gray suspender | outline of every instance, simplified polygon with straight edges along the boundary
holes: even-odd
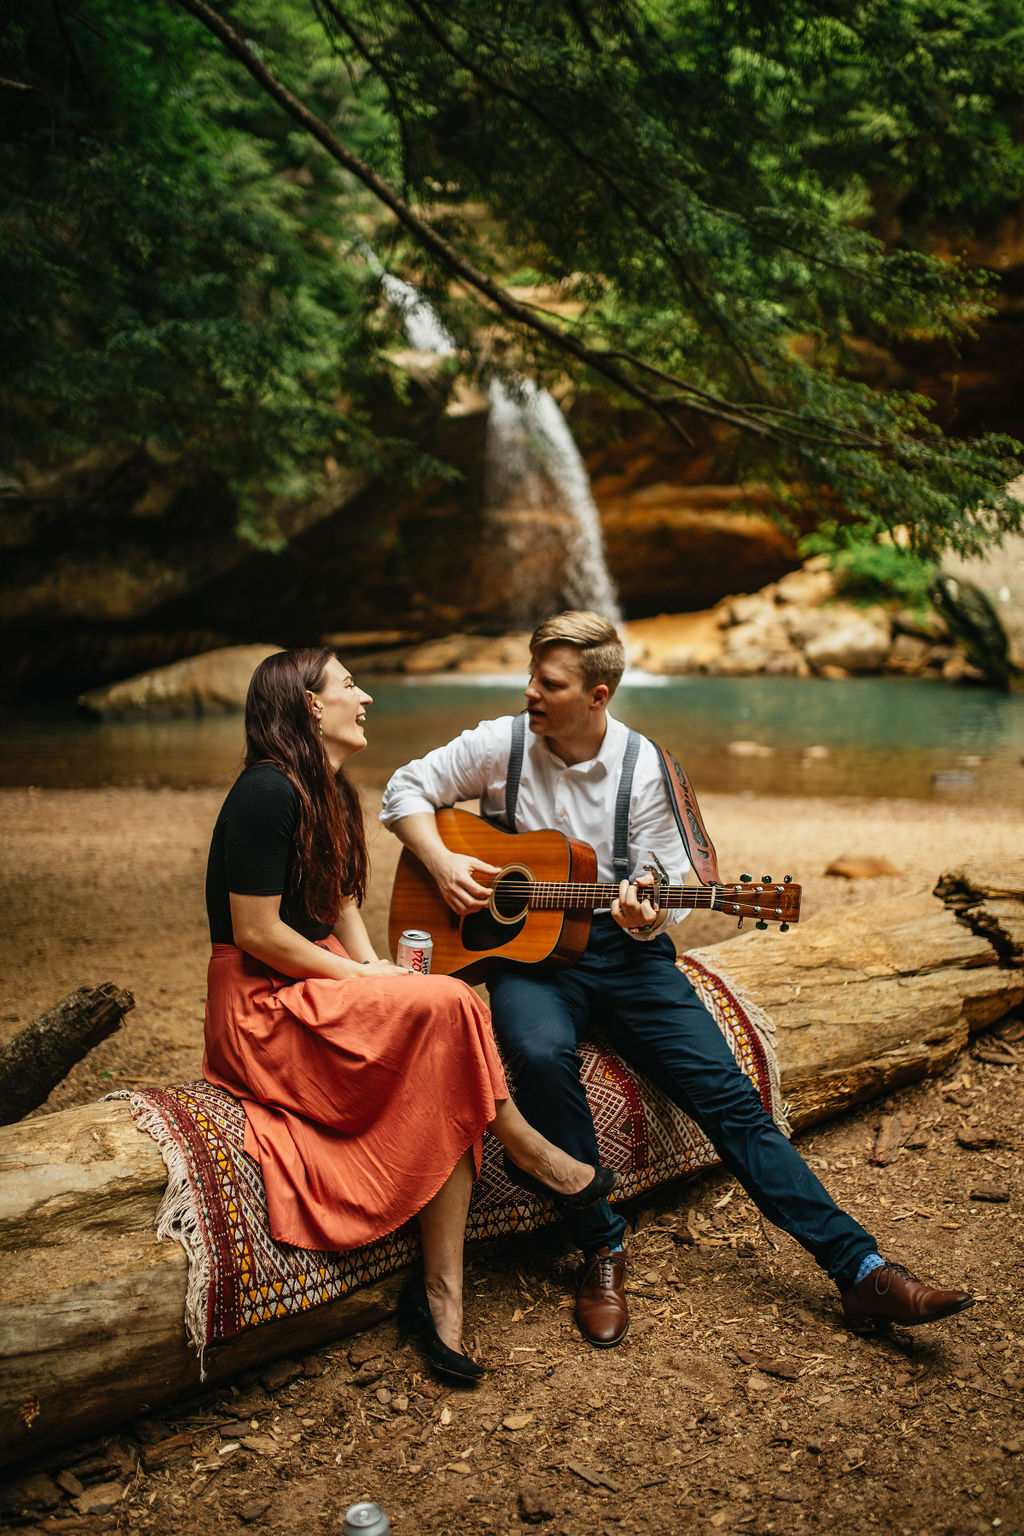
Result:
[[[525,746],[526,718],[525,712],[514,717],[512,722],[511,745],[506,779],[505,800],[506,819],[509,830],[514,833],[516,829],[516,811]]]
[[[630,728],[623,760],[616,800],[613,851],[613,867],[616,879],[626,879],[629,872],[628,846],[629,834],[629,811],[633,778],[642,738]],[[526,714],[514,716],[512,723],[511,744],[506,778],[505,799],[506,822],[510,831],[516,832],[516,810],[525,748]]]
[[[624,755],[616,801],[613,852],[613,869],[616,880],[628,879],[629,871],[628,847],[629,839],[629,810],[633,777],[642,737],[630,728]]]
[[[657,751],[670,805],[685,849],[694,872],[703,884],[719,884],[720,880],[715,851],[703,825],[692,787],[675,758],[663,748],[652,742]],[[629,807],[635,767],[642,739],[636,731],[630,729],[625,750],[616,801],[613,849],[613,868],[617,879],[628,878]],[[511,746],[506,779],[505,804],[507,825],[511,831],[516,832],[516,811],[525,747],[526,713],[513,717]]]

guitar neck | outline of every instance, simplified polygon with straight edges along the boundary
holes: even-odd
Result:
[[[599,880],[595,850],[552,829],[512,834],[456,807],[437,811],[438,830],[448,848],[496,870],[485,907],[460,917],[451,910],[426,867],[409,849],[404,849],[397,867],[389,917],[389,940],[393,954],[406,927],[427,928],[434,937],[433,968],[439,974],[454,974],[474,982],[484,977],[491,966],[506,963],[549,965],[562,968],[574,965],[587,948],[593,911],[611,908],[619,894],[620,881]],[[733,884],[694,885],[670,884],[640,888],[663,907],[678,911],[699,909],[742,920],[749,917],[761,929],[777,924],[782,932],[799,919],[801,890],[787,878],[776,885],[766,876],[756,883],[748,876]]]
[[[693,887],[663,885],[658,892],[659,907],[674,909],[702,909],[789,923],[799,918],[801,888],[788,882],[776,883],[746,881],[740,883]],[[589,911],[609,907],[619,894],[619,882],[586,883],[527,879],[511,871],[500,880],[501,903],[509,911],[526,908],[537,911]]]

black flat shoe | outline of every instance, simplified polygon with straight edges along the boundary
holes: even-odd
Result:
[[[599,1165],[590,1183],[582,1190],[574,1194],[564,1194],[556,1191],[513,1163],[505,1152],[502,1157],[506,1175],[513,1184],[528,1190],[563,1209],[573,1211],[584,1210],[604,1199],[615,1190],[620,1181],[620,1174],[615,1170]]]
[[[423,1274],[409,1277],[403,1286],[398,1299],[398,1319],[403,1332],[416,1338],[423,1348],[429,1362],[435,1371],[444,1376],[465,1385],[476,1383],[484,1375],[483,1367],[468,1357],[448,1347],[439,1336],[429,1305]]]

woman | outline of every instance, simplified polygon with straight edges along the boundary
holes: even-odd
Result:
[[[246,766],[229,793],[214,829],[207,872],[206,896],[213,950],[209,969],[204,1076],[245,1102],[247,1150],[262,1166],[274,1239],[308,1248],[346,1250],[370,1242],[418,1215],[425,1270],[403,1289],[399,1308],[405,1327],[419,1336],[435,1368],[464,1382],[477,1379],[482,1368],[462,1353],[462,1249],[471,1185],[480,1165],[482,1131],[489,1127],[504,1146],[509,1177],[571,1209],[602,1199],[617,1184],[617,1173],[579,1163],[526,1124],[509,1096],[486,1010],[471,989],[453,978],[415,975],[375,955],[360,913],[368,875],[361,806],[343,771],[345,760],[365,747],[365,711],[372,702],[327,647],[272,654],[255,670],[246,702]]]

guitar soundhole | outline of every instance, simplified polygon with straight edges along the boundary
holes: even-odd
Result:
[[[529,869],[521,865],[510,865],[501,871],[493,882],[489,908],[498,923],[509,924],[523,921],[529,909],[529,888],[534,881]]]

